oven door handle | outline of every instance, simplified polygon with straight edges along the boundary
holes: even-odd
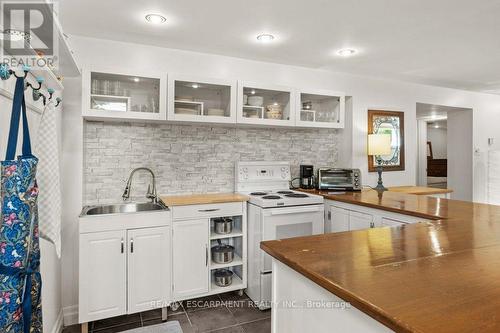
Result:
[[[282,208],[270,211],[270,215],[274,216],[279,215],[294,214],[303,213],[316,212],[320,212],[323,208],[324,210],[323,206],[318,206],[320,207],[303,207],[291,209],[286,209]]]

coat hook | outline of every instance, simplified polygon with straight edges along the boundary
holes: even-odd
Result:
[[[49,94],[49,100],[51,100],[55,91],[54,89],[50,88],[47,89],[47,90]]]
[[[36,80],[38,84],[38,88],[36,88],[30,83],[29,83],[26,85],[30,87],[35,91],[40,90],[42,86],[43,81],[44,83],[44,78],[42,77],[37,77]]]
[[[57,96],[56,101],[57,102],[55,106],[56,108],[62,101],[63,100],[59,97],[58,98]]]
[[[41,94],[39,90],[33,90],[32,93],[32,97],[34,101],[38,101],[41,97],[43,97],[45,101],[45,97],[42,93]]]

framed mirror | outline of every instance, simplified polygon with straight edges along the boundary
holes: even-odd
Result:
[[[391,155],[381,156],[383,165],[384,172],[391,171],[400,171],[405,170],[404,129],[404,112],[376,110],[368,110],[368,134],[391,134]],[[376,172],[376,165],[375,156],[368,156],[368,160],[369,172]]]

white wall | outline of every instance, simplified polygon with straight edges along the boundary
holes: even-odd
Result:
[[[432,126],[428,126],[427,131],[427,141],[431,141],[432,145],[433,159],[447,159],[447,128],[435,128]]]
[[[57,333],[62,323],[61,269],[61,263],[56,254],[54,246],[50,243],[40,238],[41,263],[42,287],[42,302],[44,331],[48,333]],[[0,159],[4,160],[10,121],[10,112],[12,105],[11,97],[14,90],[15,80],[16,79],[12,78],[7,81],[0,81]],[[36,145],[38,136],[38,126],[43,105],[41,101],[34,103],[30,96],[31,89],[26,92],[26,98],[28,113],[29,125],[33,149],[36,149]],[[58,130],[60,133],[61,119],[61,108],[56,109],[58,120]],[[18,140],[18,148],[20,149],[22,141],[21,135],[22,131],[20,129],[20,137]],[[35,156],[37,151],[34,151]]]
[[[352,130],[344,131],[345,149],[341,150],[339,161],[349,161],[349,165],[360,168],[364,178],[364,184],[376,185],[376,174],[367,172],[366,140],[368,108],[405,111],[406,171],[388,172],[384,173],[384,185],[413,185],[416,181],[417,150],[416,131],[416,102],[423,103],[474,108],[474,127],[482,130],[474,132],[474,144],[482,151],[487,150],[487,137],[494,137],[498,134],[494,127],[489,125],[500,122],[500,96],[482,94],[457,90],[343,74],[292,66],[261,62],[221,56],[141,45],[72,36],[70,41],[82,66],[103,70],[109,69],[140,74],[144,72],[156,72],[179,73],[210,77],[258,81],[300,87],[320,88],[341,91],[352,97]],[[66,129],[63,135],[64,143],[65,161],[63,165],[64,179],[64,195],[66,199],[64,216],[63,303],[68,314],[66,318],[69,322],[76,319],[75,313],[77,301],[77,262],[76,243],[77,217],[80,211],[82,191],[80,181],[82,173],[81,131],[80,104],[78,97],[79,83],[69,79],[65,84],[65,107],[64,122]],[[483,155],[479,154],[474,162],[474,199],[478,201],[485,200],[486,169]],[[71,108],[67,105],[70,98]],[[73,91],[69,97],[68,90]]]

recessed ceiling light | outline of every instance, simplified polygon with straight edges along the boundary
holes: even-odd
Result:
[[[271,34],[261,34],[256,37],[258,41],[265,43],[273,41],[276,38]]]
[[[348,57],[353,55],[357,53],[357,50],[350,48],[344,48],[342,49],[341,49],[336,52],[337,54],[338,55],[344,57]]]
[[[199,88],[199,85],[195,83],[193,85],[192,83],[192,88],[196,89]]]
[[[146,21],[153,24],[160,24],[166,22],[166,18],[163,16],[159,14],[147,14],[145,17]]]

